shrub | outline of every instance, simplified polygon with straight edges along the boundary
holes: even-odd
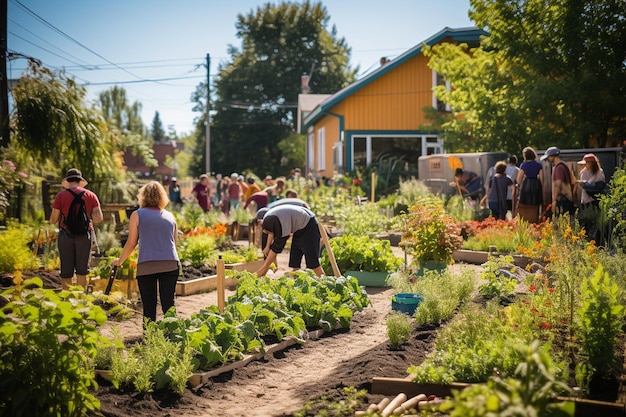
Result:
[[[2,359],[0,363],[0,415],[21,416],[52,416],[75,417],[91,414],[100,408],[99,401],[88,391],[97,388],[92,363],[99,347],[108,345],[108,340],[99,335],[96,325],[101,325],[107,320],[104,311],[91,303],[89,298],[80,293],[65,291],[58,293],[48,289],[42,289],[43,284],[40,278],[33,278],[2,293],[9,301],[0,312],[0,350]]]
[[[0,246],[2,249],[0,252],[0,272],[5,273],[11,273],[17,270],[32,270],[38,268],[38,261],[35,255],[28,247],[28,243],[32,240],[32,236],[26,232],[24,228],[16,226],[9,226],[7,230],[0,233]]]

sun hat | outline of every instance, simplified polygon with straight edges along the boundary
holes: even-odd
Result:
[[[540,159],[543,160],[547,159],[548,157],[553,156],[560,155],[560,149],[556,147],[552,146],[554,147],[549,147],[546,151],[544,155],[542,155]]]
[[[65,188],[69,188],[69,183],[74,182],[78,182],[81,187],[87,186],[88,182],[83,177],[81,171],[75,168],[72,168],[67,171],[66,175],[61,184]]]
[[[237,175],[239,174],[235,172],[231,174],[231,178],[236,179],[237,179],[239,175]]]
[[[584,164],[587,162],[597,162],[597,157],[592,153],[587,153],[589,154],[585,154],[581,161],[578,161],[579,164]]]
[[[177,180],[177,178],[175,177],[171,177],[171,181],[174,182],[178,181]]]

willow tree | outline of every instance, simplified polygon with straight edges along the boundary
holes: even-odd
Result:
[[[621,145],[626,136],[626,13],[622,0],[517,0],[513,1],[471,0],[469,15],[479,28],[485,29],[489,34],[477,49],[470,50],[464,45],[441,44],[428,51],[431,56],[430,65],[455,87],[449,92],[439,88],[438,95],[454,107],[454,115],[442,126],[450,132],[455,147],[481,150],[504,149],[516,152],[528,144],[542,149],[552,145],[563,147],[601,147]]]
[[[212,105],[215,114],[211,126],[211,167],[216,171],[227,173],[249,169],[261,174],[283,175],[294,166],[304,166],[304,150],[295,156],[282,154],[288,149],[295,130],[297,102],[301,89],[301,76],[306,73],[310,76],[310,92],[321,94],[334,93],[353,81],[357,71],[349,68],[350,49],[343,38],[338,38],[335,27],[328,28],[329,15],[322,4],[306,1],[302,3],[265,4],[246,14],[238,14],[236,23],[237,37],[243,41],[240,48],[229,46],[230,60],[219,65],[214,91],[216,100]],[[204,146],[203,125],[204,120],[200,120],[198,132],[199,146]],[[202,151],[202,159],[196,160],[196,171],[203,172],[204,156]],[[200,91],[206,91],[206,83]]]
[[[62,72],[57,73],[33,63],[12,90],[15,107],[13,118],[14,133],[10,146],[27,154],[31,165],[41,167],[49,166],[54,167],[56,177],[61,178],[70,167],[79,167],[84,176],[92,181],[97,178],[118,177],[119,173],[118,169],[121,163],[121,157],[116,143],[99,111],[85,106],[86,90]]]

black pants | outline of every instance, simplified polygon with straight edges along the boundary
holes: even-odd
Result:
[[[158,289],[162,312],[166,313],[170,308],[174,306],[175,293],[176,285],[179,274],[179,269],[172,271],[140,276],[137,277],[143,308],[143,315],[150,320],[156,321],[157,295],[157,286]]]

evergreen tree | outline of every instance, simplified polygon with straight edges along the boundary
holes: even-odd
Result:
[[[156,111],[152,122],[151,132],[152,138],[156,143],[165,141],[167,139],[163,125],[158,111]]]

